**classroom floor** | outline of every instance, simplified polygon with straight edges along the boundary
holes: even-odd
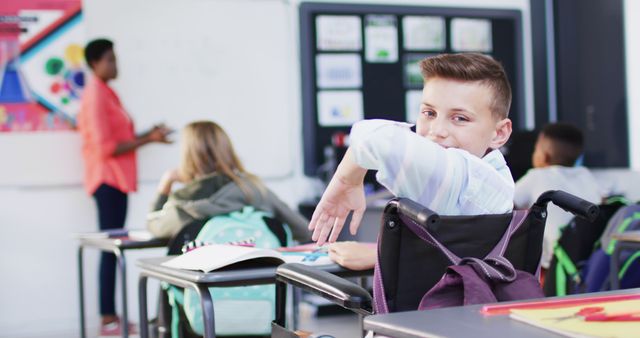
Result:
[[[328,334],[337,338],[354,337],[361,337],[360,324],[359,326],[358,316],[354,314],[345,314],[341,315],[329,316],[317,318],[306,318],[302,315],[300,322],[300,329],[307,331],[313,332],[316,334]]]
[[[342,338],[361,337],[360,330],[357,314],[346,314],[330,316],[325,316],[318,318],[314,316],[302,314],[300,318],[300,329],[318,334],[328,334],[338,338]],[[87,328],[88,338],[97,338],[97,328]],[[54,335],[48,335],[47,338],[69,338],[68,334]],[[140,336],[131,336],[131,338],[136,338]]]

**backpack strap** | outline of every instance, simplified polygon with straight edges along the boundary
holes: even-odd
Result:
[[[628,217],[624,218],[622,222],[617,226],[617,228],[614,233],[622,233],[626,232],[628,227],[633,223],[639,220],[640,220],[640,212],[634,212],[633,214]],[[617,240],[612,238],[610,241],[606,251],[606,253],[610,256],[613,252],[615,248],[617,241]]]
[[[554,249],[554,255],[557,259],[556,268],[556,296],[565,296],[567,293],[566,277],[568,276],[571,277],[572,281],[575,285],[581,284],[581,277],[578,269],[573,262],[570,257],[561,245],[557,244]]]
[[[380,270],[380,266],[379,259],[377,259],[374,267],[373,286],[373,299],[374,313],[379,314],[384,314],[389,313],[388,306],[385,294],[381,271]],[[378,255],[379,258],[379,252]]]
[[[180,338],[179,332],[180,324],[180,312],[179,314],[180,307],[184,305],[184,295],[183,290],[176,287],[167,283],[163,282],[162,287],[167,293],[168,297],[168,301],[171,306],[171,322],[170,326],[171,332],[171,338]]]
[[[640,251],[633,253],[625,262],[619,272],[618,275],[619,280],[622,280],[632,264],[639,258],[640,258]]]

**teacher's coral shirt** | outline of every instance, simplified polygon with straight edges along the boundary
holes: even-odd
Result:
[[[102,183],[107,184],[125,193],[135,191],[137,187],[137,173],[136,156],[134,151],[116,156],[112,155],[119,143],[135,140],[134,127],[133,122],[123,107],[116,93],[105,83],[95,76],[91,76],[83,91],[80,111],[77,118],[79,131],[82,139],[82,150],[85,167],[84,182],[86,190],[91,196]]]

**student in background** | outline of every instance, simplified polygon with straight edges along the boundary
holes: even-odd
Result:
[[[175,235],[185,226],[195,221],[205,222],[214,216],[241,210],[245,206],[252,206],[256,209],[271,213],[274,217],[290,226],[294,239],[303,242],[310,240],[306,228],[309,221],[292,210],[271,191],[267,189],[258,177],[246,171],[237,156],[228,136],[218,124],[208,121],[200,121],[188,124],[183,130],[182,141],[182,156],[179,168],[167,171],[163,176],[158,186],[158,194],[148,218],[147,227],[156,237],[170,237]],[[184,187],[172,192],[173,185],[177,182],[183,183]]]
[[[312,239],[321,244],[335,241],[349,212],[353,211],[350,227],[351,233],[355,234],[366,206],[363,184],[363,179],[368,169],[378,170],[377,180],[396,196],[409,198],[443,215],[463,215],[505,213],[512,211],[514,186],[513,178],[499,149],[508,139],[512,130],[512,123],[507,117],[511,101],[511,90],[503,67],[490,57],[480,54],[465,53],[439,55],[425,59],[420,63],[424,81],[423,95],[415,134],[408,124],[381,120],[361,121],[353,126],[350,134],[351,144],[315,210],[309,228],[314,231]]]
[[[85,171],[84,176],[84,185],[88,194],[93,196],[97,205],[100,230],[115,229],[124,227],[127,208],[127,193],[136,191],[137,185],[136,149],[150,143],[170,143],[167,138],[169,131],[165,126],[158,126],[140,135],[135,135],[133,122],[122,105],[116,93],[109,87],[108,82],[116,78],[118,71],[112,42],[104,39],[90,41],[85,48],[85,57],[92,74],[83,91],[80,111],[78,115],[78,127],[81,137]],[[102,253],[100,264],[99,293],[100,291],[101,336],[121,335],[120,321],[115,312],[115,273],[116,257],[110,253]]]
[[[543,192],[550,190],[562,190],[596,204],[600,203],[602,198],[602,192],[596,180],[587,168],[575,165],[583,150],[583,135],[579,129],[569,124],[563,123],[554,123],[544,127],[538,137],[532,157],[533,170],[532,168],[516,183],[514,203],[517,208],[529,208]],[[541,264],[544,269],[548,268],[552,257],[554,247],[559,238],[561,227],[567,224],[573,216],[554,205],[549,205],[548,210],[548,215],[545,228],[542,259]]]

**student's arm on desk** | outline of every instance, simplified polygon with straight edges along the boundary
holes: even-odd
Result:
[[[377,259],[377,249],[375,243],[363,243],[351,241],[347,241],[345,242],[338,242],[334,243],[329,246],[329,256],[333,261],[342,266],[351,270],[362,270],[373,269]]]
[[[176,234],[186,225],[195,220],[196,219],[180,208],[182,207],[171,201],[167,202],[167,198],[166,195],[160,194],[152,206],[152,210],[147,216],[147,228],[152,235],[157,238],[170,238]],[[159,209],[158,206],[163,201],[163,202]]]

